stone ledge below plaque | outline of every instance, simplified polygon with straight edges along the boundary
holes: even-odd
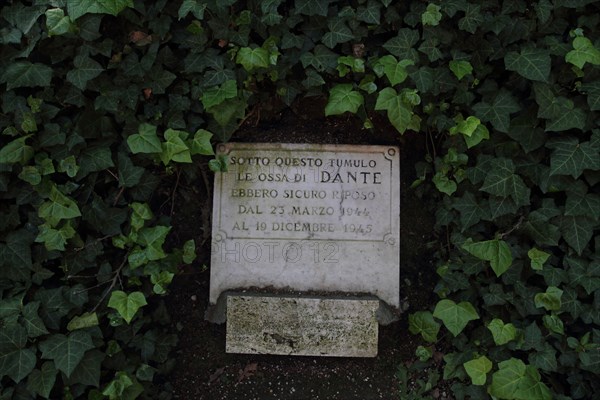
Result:
[[[378,330],[377,314],[380,304],[379,299],[369,299],[286,297],[245,294],[227,296],[227,318],[226,351],[230,353],[352,357],[373,357],[377,356]]]

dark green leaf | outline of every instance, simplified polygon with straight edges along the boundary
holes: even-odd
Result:
[[[52,78],[52,69],[46,65],[37,63],[36,64],[28,62],[22,61],[18,62],[10,63],[6,68],[0,78],[0,83],[7,83],[7,90],[10,90],[14,88],[25,87],[49,86]]]
[[[471,192],[466,192],[462,198],[454,198],[453,205],[452,205],[460,214],[461,228],[461,232],[463,232],[468,228],[477,223],[483,218],[488,217],[488,212],[484,209]]]
[[[115,16],[127,7],[133,7],[133,0],[67,0],[67,9],[70,16],[74,20],[85,14],[91,13],[110,14]]]
[[[353,39],[353,35],[351,30],[347,26],[344,18],[330,18],[328,22],[328,27],[330,31],[325,34],[322,39],[323,44],[330,48],[334,47],[338,44],[347,42]]]
[[[587,94],[587,101],[591,111],[596,111],[600,110],[600,81],[592,81],[594,82],[589,82],[582,85],[581,88],[582,91]]]
[[[81,384],[99,387],[101,372],[101,366],[102,362],[105,358],[105,354],[102,352],[95,349],[85,352],[85,354],[78,367],[72,373],[68,380],[70,384]]]
[[[554,148],[551,158],[551,163],[550,175],[570,175],[577,179],[582,174],[585,169],[600,170],[600,154],[597,149],[592,146],[590,142],[585,142],[581,143],[574,137],[567,136],[565,137],[557,137],[547,142],[547,147]]]
[[[468,2],[465,12],[465,16],[459,20],[458,26],[462,30],[464,30],[470,33],[475,33],[476,30],[483,21],[483,18],[481,12],[481,6],[469,3]]]
[[[55,383],[57,370],[56,369],[53,362],[44,362],[41,368],[41,371],[36,369],[32,371],[28,378],[27,384],[27,388],[32,392],[37,394],[44,398],[49,399],[50,393]]]
[[[513,96],[505,90],[501,90],[491,104],[483,102],[474,105],[473,109],[478,117],[485,122],[491,122],[494,128],[502,132],[508,132],[510,125],[510,114],[519,111],[521,108]]]
[[[569,245],[580,255],[582,254],[585,248],[592,237],[594,228],[596,225],[593,220],[588,217],[578,216],[564,216],[561,220],[560,228],[564,238]]]
[[[587,262],[581,259],[567,256],[564,260],[564,263],[569,267],[568,274],[570,280],[570,284],[574,286],[579,285],[583,287],[588,294],[594,293],[600,286],[600,262],[596,261]]]
[[[497,158],[491,161],[490,169],[480,190],[497,196],[506,197],[511,197],[518,206],[529,204],[530,190],[519,176],[515,174],[515,167],[512,160],[504,158]]]
[[[40,304],[39,301],[32,301],[27,304],[23,307],[22,314],[22,322],[26,329],[29,338],[34,338],[43,335],[48,334],[48,331],[45,326],[38,314],[38,309]]]
[[[98,62],[86,56],[81,55],[74,58],[74,64],[75,68],[69,71],[66,76],[67,81],[68,81],[81,90],[85,90],[87,85],[88,81],[96,77],[102,73],[104,69],[102,67]]]
[[[123,187],[134,187],[139,183],[142,176],[144,172],[144,168],[135,166],[129,157],[124,153],[120,152],[118,156],[118,171],[119,185]]]
[[[383,46],[390,53],[395,56],[400,60],[410,60],[414,62],[418,62],[418,55],[415,49],[413,48],[419,40],[419,35],[418,31],[405,28],[401,28],[398,32],[397,36],[387,41]]]
[[[15,383],[19,383],[23,379],[32,371],[36,363],[35,351],[31,349],[25,348],[27,341],[27,334],[26,329],[17,324],[5,326],[0,330],[0,377],[9,376]]]
[[[79,330],[71,333],[67,336],[60,334],[55,334],[39,344],[39,347],[42,352],[42,358],[54,360],[55,366],[69,377],[82,360],[85,352],[90,349],[94,348],[90,334],[84,331]]]
[[[551,63],[550,55],[548,51],[528,46],[522,48],[520,53],[514,52],[508,52],[504,59],[507,70],[515,71],[525,78],[530,80],[546,82],[549,78]]]
[[[302,14],[309,16],[316,15],[327,16],[329,0],[295,0],[295,7],[297,13]]]

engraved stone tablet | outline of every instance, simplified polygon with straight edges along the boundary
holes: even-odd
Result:
[[[223,291],[246,288],[264,288],[311,292],[339,292],[374,295],[397,309],[400,305],[399,286],[399,148],[388,146],[317,145],[309,144],[254,144],[230,143],[218,146],[218,153],[228,155],[228,171],[215,174],[210,293],[210,303],[215,304]]]
[[[227,299],[227,326],[226,351],[235,353],[328,356],[373,357],[377,356],[378,324],[375,315],[380,301],[369,299],[343,299],[249,296],[230,295]]]

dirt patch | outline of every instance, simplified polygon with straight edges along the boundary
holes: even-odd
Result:
[[[180,339],[176,355],[176,366],[171,377],[175,399],[226,399],[230,400],[273,399],[393,399],[399,397],[399,385],[396,374],[399,364],[414,359],[415,348],[421,343],[420,339],[408,332],[407,313],[397,322],[379,329],[379,355],[371,359],[272,356],[266,355],[242,355],[225,353],[225,326],[211,324],[204,320],[204,312],[208,304],[210,270],[202,265],[208,265],[210,248],[209,240],[212,176],[208,174],[208,179],[199,179],[195,187],[182,187],[178,192],[172,221],[176,235],[183,237],[195,237],[201,246],[199,261],[175,279],[166,298],[167,306]],[[317,110],[324,110],[317,98],[296,104],[283,113],[269,116],[269,120],[255,126],[250,118],[231,140],[241,142],[266,142],[399,145],[401,149],[401,295],[411,311],[427,308],[435,301],[433,290],[436,280],[435,271],[427,244],[433,240],[433,216],[408,187],[414,179],[414,163],[424,158],[424,139],[417,135],[399,136],[395,130],[383,122],[375,120],[376,131],[363,129],[361,120],[352,116],[324,119]]]

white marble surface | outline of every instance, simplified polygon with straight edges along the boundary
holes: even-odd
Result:
[[[231,143],[217,146],[219,153],[228,155],[229,171],[215,174],[211,266],[210,301],[214,305],[221,293],[227,290],[257,287],[300,291],[339,292],[375,295],[393,307],[400,306],[399,227],[400,193],[398,148],[390,146],[373,146],[290,144],[256,144]]]
[[[369,299],[342,299],[252,296],[238,296],[230,295],[227,299],[227,318],[226,351],[232,353],[354,357],[375,357],[377,353],[378,325],[375,315],[380,301]]]

